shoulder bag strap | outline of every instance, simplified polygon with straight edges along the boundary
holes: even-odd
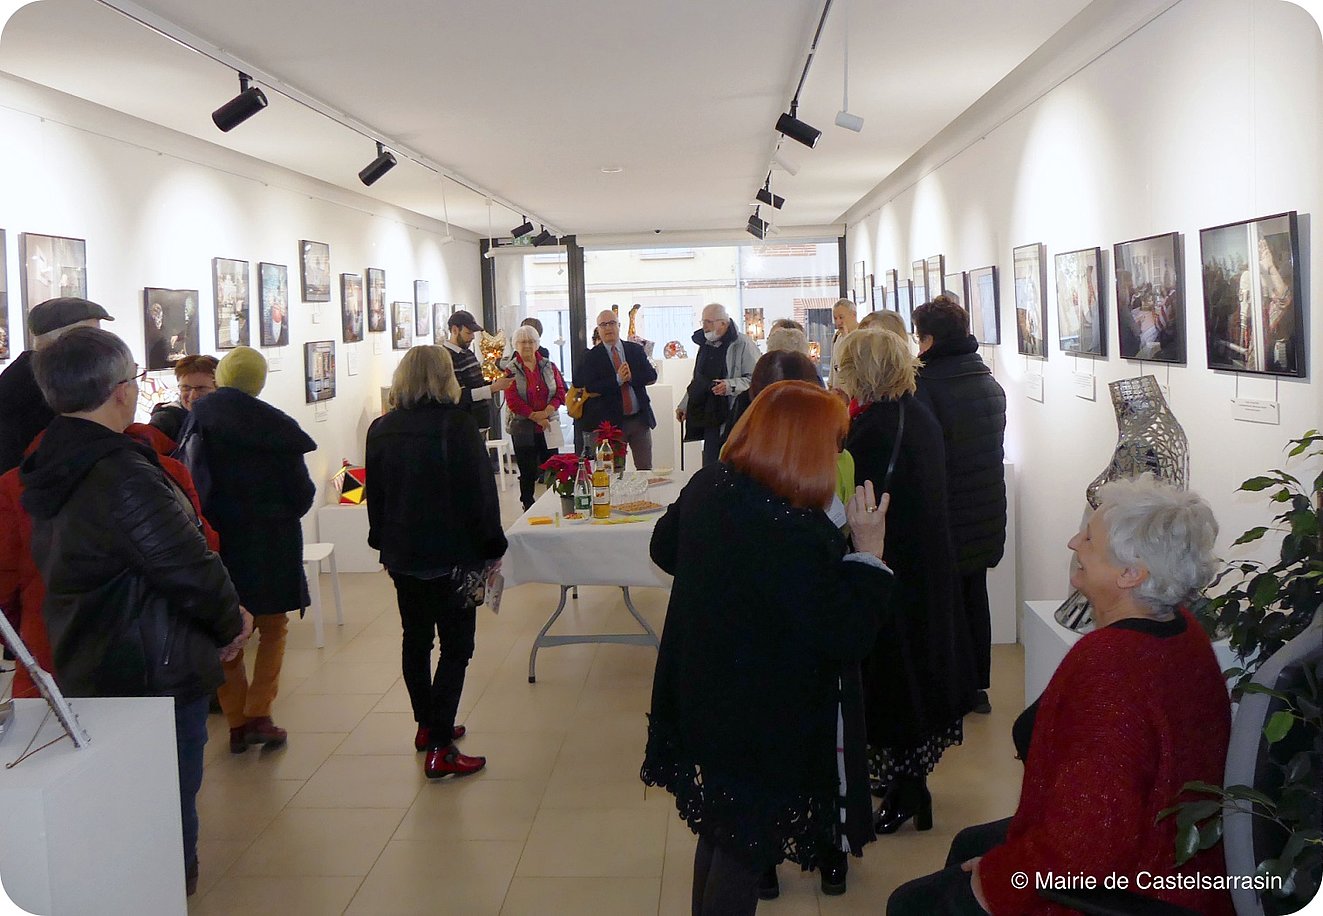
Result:
[[[892,478],[899,455],[905,424],[905,403],[903,399],[898,401],[899,413],[895,440],[881,491],[883,493],[889,492]],[[877,495],[880,499],[881,492]]]

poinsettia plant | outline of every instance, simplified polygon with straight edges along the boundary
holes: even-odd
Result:
[[[554,455],[540,466],[542,473],[542,483],[549,488],[554,489],[559,495],[566,496],[572,495],[580,461],[578,455],[562,453]]]
[[[595,430],[596,438],[596,442],[609,441],[614,449],[623,447],[625,442],[625,436],[622,429],[613,425],[608,421],[603,421]]]

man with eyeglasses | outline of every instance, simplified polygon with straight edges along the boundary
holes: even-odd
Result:
[[[102,320],[115,320],[101,305],[82,298],[58,298],[45,301],[32,308],[27,317],[27,325],[33,341],[33,349],[24,351],[0,374],[0,474],[19,465],[28,446],[55,416],[43,397],[33,374],[32,361],[36,352],[53,343],[64,333],[75,327],[99,327]]]
[[[179,401],[155,405],[151,411],[150,424],[177,442],[189,412],[197,401],[217,390],[216,375],[218,360],[211,355],[190,355],[179,359],[173,368],[178,383]]]
[[[617,313],[609,309],[598,313],[596,327],[601,342],[587,352],[581,381],[585,390],[600,396],[588,399],[584,404],[579,428],[590,433],[606,420],[622,429],[627,447],[637,470],[652,469],[652,444],[651,431],[657,424],[646,387],[656,382],[657,372],[648,359],[642,346],[633,341],[621,339]]]

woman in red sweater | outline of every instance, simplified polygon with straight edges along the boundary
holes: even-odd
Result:
[[[505,392],[510,416],[508,426],[520,475],[520,494],[523,507],[526,511],[533,503],[539,465],[556,452],[547,446],[546,433],[552,423],[558,422],[558,411],[565,401],[567,389],[558,367],[539,352],[540,339],[536,328],[523,324],[512,336],[515,353],[508,363],[509,372],[516,384]]]
[[[944,870],[901,886],[888,901],[888,916],[915,914],[1063,914],[1071,911],[1042,899],[1037,891],[1044,880],[1077,889],[1114,875],[1125,877],[1130,890],[1209,914],[1231,914],[1230,898],[1224,890],[1165,890],[1175,876],[1222,876],[1226,872],[1220,846],[1201,852],[1180,869],[1175,866],[1175,817],[1156,822],[1157,813],[1181,799],[1183,785],[1195,779],[1220,785],[1228,746],[1230,711],[1227,690],[1207,636],[1182,605],[1212,578],[1217,524],[1207,503],[1197,496],[1145,479],[1106,485],[1100,507],[1068,545],[1076,554],[1069,581],[1092,602],[1097,628],[1072,647],[1039,700],[1021,718],[1032,716],[1019,806],[1010,821],[970,828],[957,836]]]

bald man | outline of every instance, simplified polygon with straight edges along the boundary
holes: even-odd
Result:
[[[849,299],[838,299],[832,310],[835,333],[833,337],[831,359],[828,380],[828,389],[835,389],[837,368],[836,363],[836,356],[840,342],[850,333],[859,327],[856,304]]]
[[[718,462],[734,400],[738,394],[748,389],[754,367],[761,354],[751,339],[738,331],[724,306],[713,302],[702,310],[702,327],[691,337],[698,348],[693,377],[676,410],[677,420],[686,422],[684,441],[703,441],[703,466]]]
[[[596,331],[601,341],[586,354],[581,384],[588,392],[598,395],[584,402],[580,430],[591,433],[604,420],[622,429],[636,470],[652,469],[652,448],[651,431],[657,424],[646,387],[656,382],[657,373],[639,343],[621,339],[619,319],[615,312],[607,309],[597,315]]]

